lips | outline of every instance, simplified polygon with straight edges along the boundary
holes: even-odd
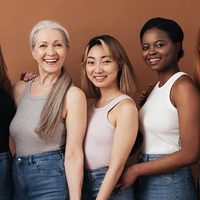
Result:
[[[160,60],[160,58],[153,58],[155,59],[151,59],[148,61],[152,62]]]
[[[158,63],[160,59],[161,61],[161,58],[152,58],[150,59],[149,60],[150,64],[153,65]]]
[[[108,76],[95,76],[94,79],[95,77],[96,81],[101,81],[107,77]]]
[[[54,63],[58,61],[58,59],[44,59],[45,62],[50,63]]]

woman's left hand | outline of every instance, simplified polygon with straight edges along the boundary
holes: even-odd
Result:
[[[119,189],[115,195],[116,196],[118,196],[121,192],[132,184],[136,181],[137,177],[138,176],[134,175],[134,169],[133,171],[134,166],[134,165],[130,167],[125,170],[121,176],[116,186],[115,187],[115,188],[119,188]]]

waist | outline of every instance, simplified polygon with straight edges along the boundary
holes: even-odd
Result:
[[[145,154],[141,152],[138,154],[138,163],[141,163],[150,161],[158,159],[168,155],[170,154]],[[178,173],[180,172],[181,173],[191,173],[191,168],[188,166],[184,166],[186,167],[181,168],[175,171]]]
[[[1,153],[0,154],[0,160],[10,159],[12,157],[12,153],[11,155],[10,149],[9,151]]]
[[[84,169],[84,173],[94,175],[99,174],[99,172],[103,172],[101,173],[105,172],[106,173],[107,172],[109,167],[101,167],[103,168],[93,169]]]
[[[15,153],[13,160],[14,158],[14,162],[20,163],[19,162],[22,164],[26,164],[31,163],[35,161],[45,160],[44,159],[44,158],[48,158],[46,159],[58,156],[62,156],[64,158],[65,149],[60,149],[62,150],[53,151],[40,154],[33,155],[29,156],[17,156]]]

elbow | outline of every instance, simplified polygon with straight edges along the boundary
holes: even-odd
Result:
[[[190,165],[198,163],[199,159],[199,154],[197,155],[191,156],[190,161]]]
[[[77,149],[75,150],[71,149],[67,149],[65,152],[65,159],[69,161],[77,159],[83,158],[83,150],[81,149]]]
[[[196,164],[199,160],[199,152],[195,152],[197,153],[192,153],[188,155],[186,159],[187,165],[191,165]]]

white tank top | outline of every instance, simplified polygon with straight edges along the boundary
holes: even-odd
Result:
[[[173,85],[176,80],[181,76],[186,74],[182,72],[178,72],[171,77],[162,87],[159,87],[159,81],[149,96],[146,102],[140,110],[139,113],[139,128],[143,135],[142,153],[147,154],[170,154],[177,151],[181,149],[181,145],[179,135],[179,121],[178,117],[177,110],[172,104],[170,100],[170,92]]]
[[[88,122],[86,136],[84,142],[85,168],[90,169],[98,169],[104,167],[108,167],[110,162],[111,153],[115,130],[115,126],[112,125],[108,120],[107,115],[108,117],[108,112],[121,101],[125,99],[130,99],[133,101],[129,96],[125,95],[121,95],[112,101],[107,105],[101,108],[95,108],[96,101],[88,110]]]

